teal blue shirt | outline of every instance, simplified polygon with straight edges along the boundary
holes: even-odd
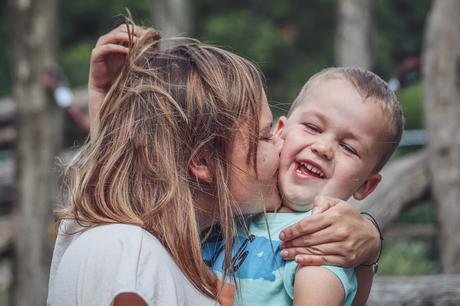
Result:
[[[247,251],[247,255],[243,255],[245,260],[236,262],[241,264],[234,274],[240,290],[236,295],[234,305],[253,306],[275,306],[292,305],[294,293],[294,284],[297,265],[294,261],[284,261],[280,254],[280,248],[279,233],[288,226],[295,223],[307,216],[311,215],[311,211],[300,213],[268,213],[267,218],[271,239],[271,241],[267,231],[267,226],[263,217],[253,219],[249,224],[249,233],[255,235],[255,239],[247,244],[247,247],[240,255]],[[343,286],[345,299],[343,305],[351,305],[357,290],[357,282],[354,270],[340,267],[326,265],[324,266],[336,275]],[[222,242],[208,242],[203,247],[204,259],[211,259],[214,255],[215,259],[212,264],[212,269],[221,277],[224,253],[219,251]],[[241,232],[236,239],[233,252],[234,258],[238,250],[247,237]]]

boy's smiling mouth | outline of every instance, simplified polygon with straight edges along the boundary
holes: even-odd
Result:
[[[296,161],[295,163],[296,165],[295,170],[298,175],[304,176],[313,177],[321,179],[325,179],[326,177],[325,173],[324,172],[319,165],[310,161]]]

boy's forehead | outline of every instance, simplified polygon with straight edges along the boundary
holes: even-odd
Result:
[[[333,78],[323,78],[312,83],[304,92],[303,97],[292,111],[290,118],[292,123],[310,117],[315,117],[324,122],[328,122],[337,128],[344,134],[351,135],[355,138],[360,139],[365,139],[366,142],[373,144],[387,142],[390,128],[388,117],[381,107],[379,103],[372,98],[364,100],[353,84],[344,78],[335,77]]]
[[[350,99],[361,103],[365,102],[363,98],[351,82],[342,77],[336,76],[320,76],[308,83],[299,97],[298,102],[294,109],[293,108],[290,115],[300,112],[304,112],[308,109],[325,107],[336,105],[339,107],[347,107],[352,105],[356,108],[356,103],[350,103]]]
[[[359,92],[351,81],[347,79],[341,75],[333,74],[331,75],[322,75],[317,77],[309,82],[306,87],[304,92],[304,96],[318,91],[327,90],[326,94],[332,95],[336,92],[328,90],[332,89],[341,90],[345,89],[359,96],[361,96]]]

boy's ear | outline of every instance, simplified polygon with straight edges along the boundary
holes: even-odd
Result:
[[[380,174],[374,174],[368,178],[358,189],[353,195],[353,197],[357,200],[362,200],[366,198],[370,193],[372,193],[380,182],[382,178]]]
[[[191,161],[188,168],[191,173],[196,177],[198,181],[209,183],[213,182],[212,181],[212,175],[208,164],[206,160],[203,156],[202,154],[197,154]]]
[[[281,139],[283,135],[284,127],[285,127],[287,118],[284,116],[280,116],[275,126],[273,133],[275,137],[280,137]]]

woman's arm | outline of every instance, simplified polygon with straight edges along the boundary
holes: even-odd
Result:
[[[320,196],[315,199],[315,210],[319,210],[322,213],[317,213],[298,222],[282,231],[280,237],[283,249],[282,254],[285,259],[295,259],[300,265],[317,265],[328,264],[346,267],[353,267],[362,264],[370,264],[376,261],[379,255],[381,245],[379,232],[372,222],[367,218],[362,216],[356,208],[344,201],[324,196]]]

